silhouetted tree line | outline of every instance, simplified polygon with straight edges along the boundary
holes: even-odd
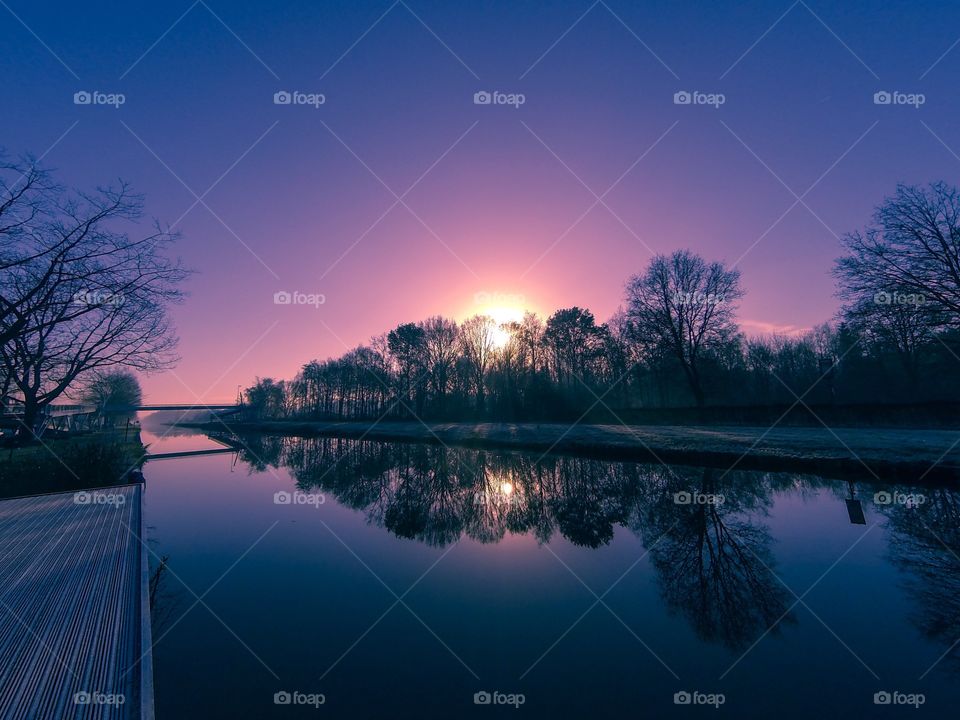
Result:
[[[743,295],[738,271],[685,250],[653,258],[644,272],[627,280],[622,307],[608,323],[598,323],[591,312],[578,306],[559,310],[544,321],[533,314],[499,326],[489,317],[477,316],[460,323],[439,316],[397,327],[338,358],[307,363],[293,380],[260,379],[245,392],[251,418],[377,419],[386,418],[529,420],[575,419],[585,414],[617,414],[639,408],[790,405],[801,399],[806,404],[928,403],[960,400],[958,335],[960,315],[960,197],[957,189],[938,182],[927,187],[901,186],[877,208],[869,225],[843,238],[844,253],[833,268],[843,306],[837,318],[801,335],[746,338],[736,323],[737,302]]]

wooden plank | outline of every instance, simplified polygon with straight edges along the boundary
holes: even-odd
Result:
[[[72,493],[59,493],[0,501],[0,718],[14,720],[67,718],[117,720],[142,717],[145,700],[152,715],[152,677],[145,677],[141,655],[149,656],[149,595],[144,602],[145,552],[138,537],[142,534],[142,487],[137,484]]]

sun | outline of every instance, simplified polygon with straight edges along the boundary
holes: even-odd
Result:
[[[494,350],[501,350],[510,343],[512,335],[504,326],[513,323],[521,323],[526,314],[539,312],[529,301],[525,295],[512,292],[497,292],[481,291],[474,294],[473,303],[460,316],[463,321],[474,316],[483,316],[489,318],[492,326],[490,334],[491,343]]]
[[[496,349],[501,349],[507,345],[511,338],[511,333],[502,326],[514,322],[521,322],[526,312],[524,308],[518,306],[498,305],[490,305],[480,310],[479,314],[490,317],[495,323],[492,333],[493,344]]]

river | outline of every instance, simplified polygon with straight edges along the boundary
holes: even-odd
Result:
[[[157,460],[146,464],[146,518],[154,578],[153,635],[157,718],[434,717],[682,717],[700,711],[717,717],[796,718],[910,714],[922,700],[921,712],[943,716],[960,702],[960,491],[840,482],[807,475],[711,470],[414,444],[255,436],[243,453]],[[152,453],[219,447],[203,435],[142,433]]]

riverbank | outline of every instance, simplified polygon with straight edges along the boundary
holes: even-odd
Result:
[[[50,438],[24,446],[0,448],[0,498],[6,498],[111,486],[130,483],[138,472],[146,450],[140,440],[139,431],[121,428],[79,434],[70,437]]]
[[[299,436],[324,436],[374,440],[433,443],[477,448],[510,449],[595,456],[607,459],[630,460],[757,470],[807,472],[834,478],[897,480],[904,483],[960,481],[960,431],[937,430],[792,428],[653,426],[476,423],[258,421],[228,423],[229,428],[240,435],[245,432]],[[223,422],[184,424],[212,432],[223,432]]]

